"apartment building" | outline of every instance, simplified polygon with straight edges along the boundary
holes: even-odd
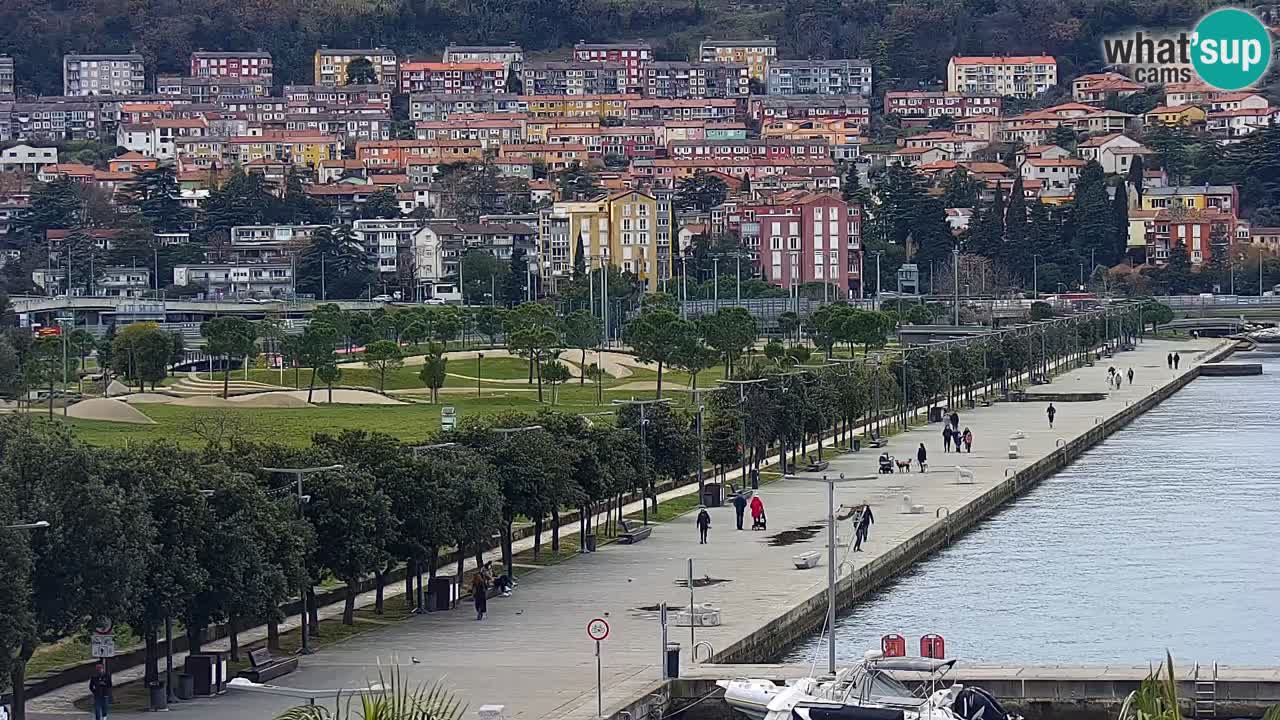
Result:
[[[439,94],[479,93],[488,94],[507,91],[507,65],[500,62],[405,62],[399,68],[399,90],[404,94],[424,92]]]
[[[0,171],[9,172],[23,172],[35,174],[46,166],[58,164],[58,151],[56,147],[34,147],[24,144],[14,146],[0,150]]]
[[[767,81],[769,64],[777,57],[777,42],[767,37],[762,39],[734,40],[715,40],[708,38],[701,42],[699,48],[699,58],[701,62],[725,62],[747,64],[750,78],[762,83]]]
[[[295,293],[293,267],[291,263],[270,263],[208,263],[175,265],[173,281],[177,286],[198,288],[206,298],[279,297],[289,297]]]
[[[740,99],[750,95],[749,70],[745,64],[713,62],[705,63],[695,63],[676,61],[655,61],[644,68],[644,84],[641,91],[644,97],[676,99],[731,98]]]
[[[926,121],[933,118],[947,116],[957,119],[975,117],[1000,117],[1002,102],[1001,96],[993,94],[973,94],[939,91],[890,91],[885,93],[884,106],[884,114],[894,114],[906,121]]]
[[[348,84],[347,68],[351,61],[360,58],[367,59],[372,64],[375,78],[375,84],[390,88],[395,88],[399,79],[398,74],[398,61],[395,51],[385,48],[353,49],[332,49],[322,45],[314,54],[314,84],[331,87]]]
[[[352,225],[353,232],[373,260],[380,275],[395,275],[399,270],[408,269],[407,261],[401,262],[401,254],[413,252],[415,234],[421,229],[425,221],[408,218],[399,219],[367,219],[355,221]]]
[[[1127,97],[1143,90],[1144,86],[1119,73],[1113,72],[1103,72],[1077,76],[1072,83],[1072,97],[1076,102],[1101,105],[1105,105],[1111,99]]]
[[[640,92],[644,80],[643,68],[654,59],[652,48],[648,43],[640,42],[632,43],[596,44],[580,42],[574,45],[573,60],[581,62],[604,63],[621,63],[626,66],[626,92]]]
[[[277,263],[290,263],[300,255],[311,245],[313,236],[317,230],[330,228],[328,225],[249,225],[232,227],[230,231],[230,253],[235,262],[244,264]]]
[[[394,89],[381,86],[356,85],[352,86],[294,85],[286,85],[283,89],[283,98],[289,106],[310,106],[319,105],[343,107],[365,105],[378,105],[389,109]]]
[[[140,297],[152,287],[151,269],[146,267],[139,267],[110,266],[101,269],[101,276],[94,281],[95,294],[111,297]]]
[[[872,92],[872,67],[869,61],[854,59],[820,60],[774,60],[768,63],[766,89],[768,95],[859,95],[870,98]]]
[[[411,120],[428,122],[447,121],[454,116],[502,113],[522,113],[527,111],[527,103],[523,97],[512,94],[464,94],[425,93],[411,95],[409,103],[409,116]]]
[[[850,295],[854,295],[861,282],[861,207],[856,203],[845,203],[837,193],[813,192],[796,190],[777,193],[763,202],[745,208],[740,230],[744,245],[755,253],[760,273],[771,283],[786,288],[814,281],[835,284]]]
[[[1194,185],[1190,186],[1171,186],[1145,189],[1142,198],[1142,210],[1158,210],[1182,208],[1192,210],[1214,209],[1234,216],[1238,214],[1239,202],[1238,192],[1234,185]]]
[[[758,122],[765,123],[779,119],[834,118],[843,118],[856,120],[865,127],[870,123],[870,108],[868,99],[859,95],[826,96],[804,95],[766,95],[752,97],[749,103],[749,115]]]
[[[830,159],[830,148],[825,142],[770,139],[748,140],[705,140],[675,141],[668,144],[668,155],[674,159],[729,159],[736,160],[759,159],[763,160],[782,159]]]
[[[1165,209],[1158,210],[1146,224],[1146,258],[1158,264],[1165,264],[1180,242],[1184,248],[1192,265],[1197,266],[1213,259],[1215,247],[1225,254],[1236,234],[1237,219],[1233,213],[1211,208],[1195,208],[1174,211]]]
[[[461,223],[453,221],[436,221],[423,224],[412,239],[412,254],[415,278],[420,296],[430,296],[432,287],[446,278],[458,276],[458,262],[466,251],[477,250],[488,253],[501,260],[510,261],[514,250],[523,250],[530,265],[535,266],[537,262],[538,230],[523,222],[499,222],[482,218],[482,223]]]
[[[271,90],[271,78],[255,77],[194,77],[176,76],[174,77],[156,77],[156,90],[158,95],[188,98],[195,104],[216,103],[225,98],[267,97]]]
[[[221,52],[199,51],[192,53],[190,60],[190,76],[200,78],[253,78],[265,80],[269,87],[273,72],[272,55],[268,52],[258,50],[254,51],[241,51]]]
[[[579,60],[570,62],[547,61],[525,63],[522,73],[523,95],[614,95],[627,93],[630,68],[625,62],[603,61],[599,62]]]
[[[64,96],[113,95],[136,95],[145,93],[145,70],[143,57],[138,53],[112,55],[90,55],[68,54],[63,57]]]
[[[539,255],[544,286],[552,287],[571,276],[580,240],[586,266],[599,267],[606,263],[624,272],[634,273],[649,291],[657,291],[660,278],[670,277],[669,261],[671,220],[669,203],[660,201],[654,195],[635,190],[623,190],[587,201],[556,203],[539,214]],[[661,243],[667,244],[660,256]]]
[[[654,98],[638,99],[627,101],[624,116],[630,122],[677,121],[729,121],[736,120],[740,114],[739,101],[735,99],[670,99]]]
[[[953,56],[948,63],[947,90],[953,92],[990,94],[1023,98],[1034,97],[1057,85],[1058,79],[1056,58],[1045,55],[1029,56]]]
[[[8,117],[9,130],[7,134],[0,135],[10,140],[36,141],[41,140],[69,140],[98,139],[100,129],[98,104],[90,102],[37,101],[12,103]]]
[[[446,63],[467,63],[471,62],[500,63],[505,65],[509,74],[514,73],[518,78],[524,62],[524,53],[522,48],[514,43],[506,45],[486,46],[466,46],[450,43],[445,49],[442,60]]]
[[[15,79],[14,61],[12,57],[5,55],[0,55],[0,96],[14,95],[16,86]]]

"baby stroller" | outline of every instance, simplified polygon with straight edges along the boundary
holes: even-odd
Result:
[[[880,456],[879,461],[879,474],[892,474],[895,472],[894,465],[894,459],[886,453]]]
[[[762,512],[757,518],[753,518],[752,526],[752,530],[767,530],[767,516]]]

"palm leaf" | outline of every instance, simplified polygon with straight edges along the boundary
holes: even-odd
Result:
[[[460,720],[467,708],[441,681],[413,685],[405,681],[398,665],[386,667],[379,663],[376,683],[369,688],[336,698],[333,710],[321,706],[309,705],[292,708],[277,716],[276,720]]]

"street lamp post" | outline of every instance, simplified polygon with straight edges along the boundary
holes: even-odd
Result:
[[[953,319],[953,325],[959,326],[959,282],[958,278],[959,274],[959,248],[958,245],[953,248],[953,288],[954,296]]]
[[[1038,262],[1039,254],[1033,254],[1033,300],[1039,300],[1038,291]]]
[[[67,402],[68,382],[67,366],[68,362],[68,324],[74,325],[74,319],[66,317],[57,317],[56,321],[59,327],[62,344],[63,355],[62,360],[63,382],[63,414],[65,419],[68,414],[69,403]]]
[[[662,405],[668,403],[668,399],[663,398],[647,400],[638,400],[633,398],[625,400],[612,400],[613,404],[619,406],[634,405],[639,407],[640,415],[640,432],[642,448],[646,448],[646,427],[648,420],[645,415],[646,407],[650,405]],[[648,525],[648,501],[647,492],[642,494],[642,502],[643,524]],[[647,471],[647,466],[645,482],[647,490],[648,483]]]
[[[481,352],[478,352],[476,357],[477,367],[476,387],[477,391],[477,398],[481,398],[481,362],[485,355]]]
[[[714,303],[714,308],[717,313],[719,309],[719,294],[718,290],[719,284],[718,279],[719,281],[718,267],[719,257],[712,257],[713,265],[713,275],[712,279],[713,283]]]
[[[828,599],[827,618],[828,672],[834,675],[836,671],[835,621],[837,604],[836,589],[837,566],[835,549],[837,540],[836,526],[835,485],[847,481],[844,472],[834,478],[824,474],[821,478],[814,478],[788,475],[784,478],[824,483],[827,487],[828,511],[827,523],[828,527]]]
[[[307,497],[302,493],[304,475],[315,473],[341,470],[344,466],[340,464],[335,465],[300,468],[280,468],[260,467],[259,471],[271,474],[279,474],[290,475],[294,477],[295,485],[294,489],[298,507],[298,516],[300,520],[304,519],[304,507]],[[307,577],[307,585],[302,586],[300,595],[301,637],[301,654],[311,654],[308,638],[309,634],[307,604],[310,579]]]

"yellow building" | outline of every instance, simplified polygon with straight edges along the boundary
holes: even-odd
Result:
[[[1195,210],[1214,209],[1235,216],[1239,206],[1237,190],[1234,185],[1193,185],[1185,186],[1148,188],[1143,192],[1141,210],[1172,210],[1179,209]]]
[[[530,143],[546,143],[548,139],[549,130],[573,129],[577,130],[600,128],[598,118],[579,118],[575,119],[553,118],[546,119],[531,119],[525,122],[525,138]]]
[[[398,63],[395,51],[385,48],[351,49],[333,49],[322,45],[314,54],[314,84],[332,87],[348,85],[347,68],[351,61],[357,58],[367,58],[372,65],[379,85],[394,88],[398,85]]]
[[[277,159],[291,162],[295,165],[313,168],[318,168],[322,162],[342,158],[342,143],[338,137],[325,135],[287,136],[280,141],[284,155]]]
[[[634,273],[650,292],[658,290],[659,278],[666,274],[660,267],[660,257],[667,258],[669,247],[659,248],[663,244],[670,244],[668,234],[660,231],[662,227],[670,228],[669,210],[653,196],[636,190],[621,190],[589,201],[559,202],[541,213],[539,239],[544,281],[554,284],[571,276],[580,242],[587,267],[599,267],[606,262],[624,272]]]
[[[1202,108],[1192,105],[1185,105],[1181,106],[1160,106],[1145,114],[1144,119],[1147,125],[1163,124],[1170,126],[1203,124],[1206,120],[1208,115]]]
[[[729,62],[747,65],[749,77],[761,82],[765,82],[769,64],[777,54],[777,44],[775,40],[767,38],[752,40],[705,40],[700,43],[699,52],[701,62]]]
[[[544,118],[557,119],[576,118],[625,117],[629,102],[640,99],[639,95],[621,94],[604,94],[602,95],[531,95],[521,96],[521,100],[526,103],[529,117],[536,119]]]

